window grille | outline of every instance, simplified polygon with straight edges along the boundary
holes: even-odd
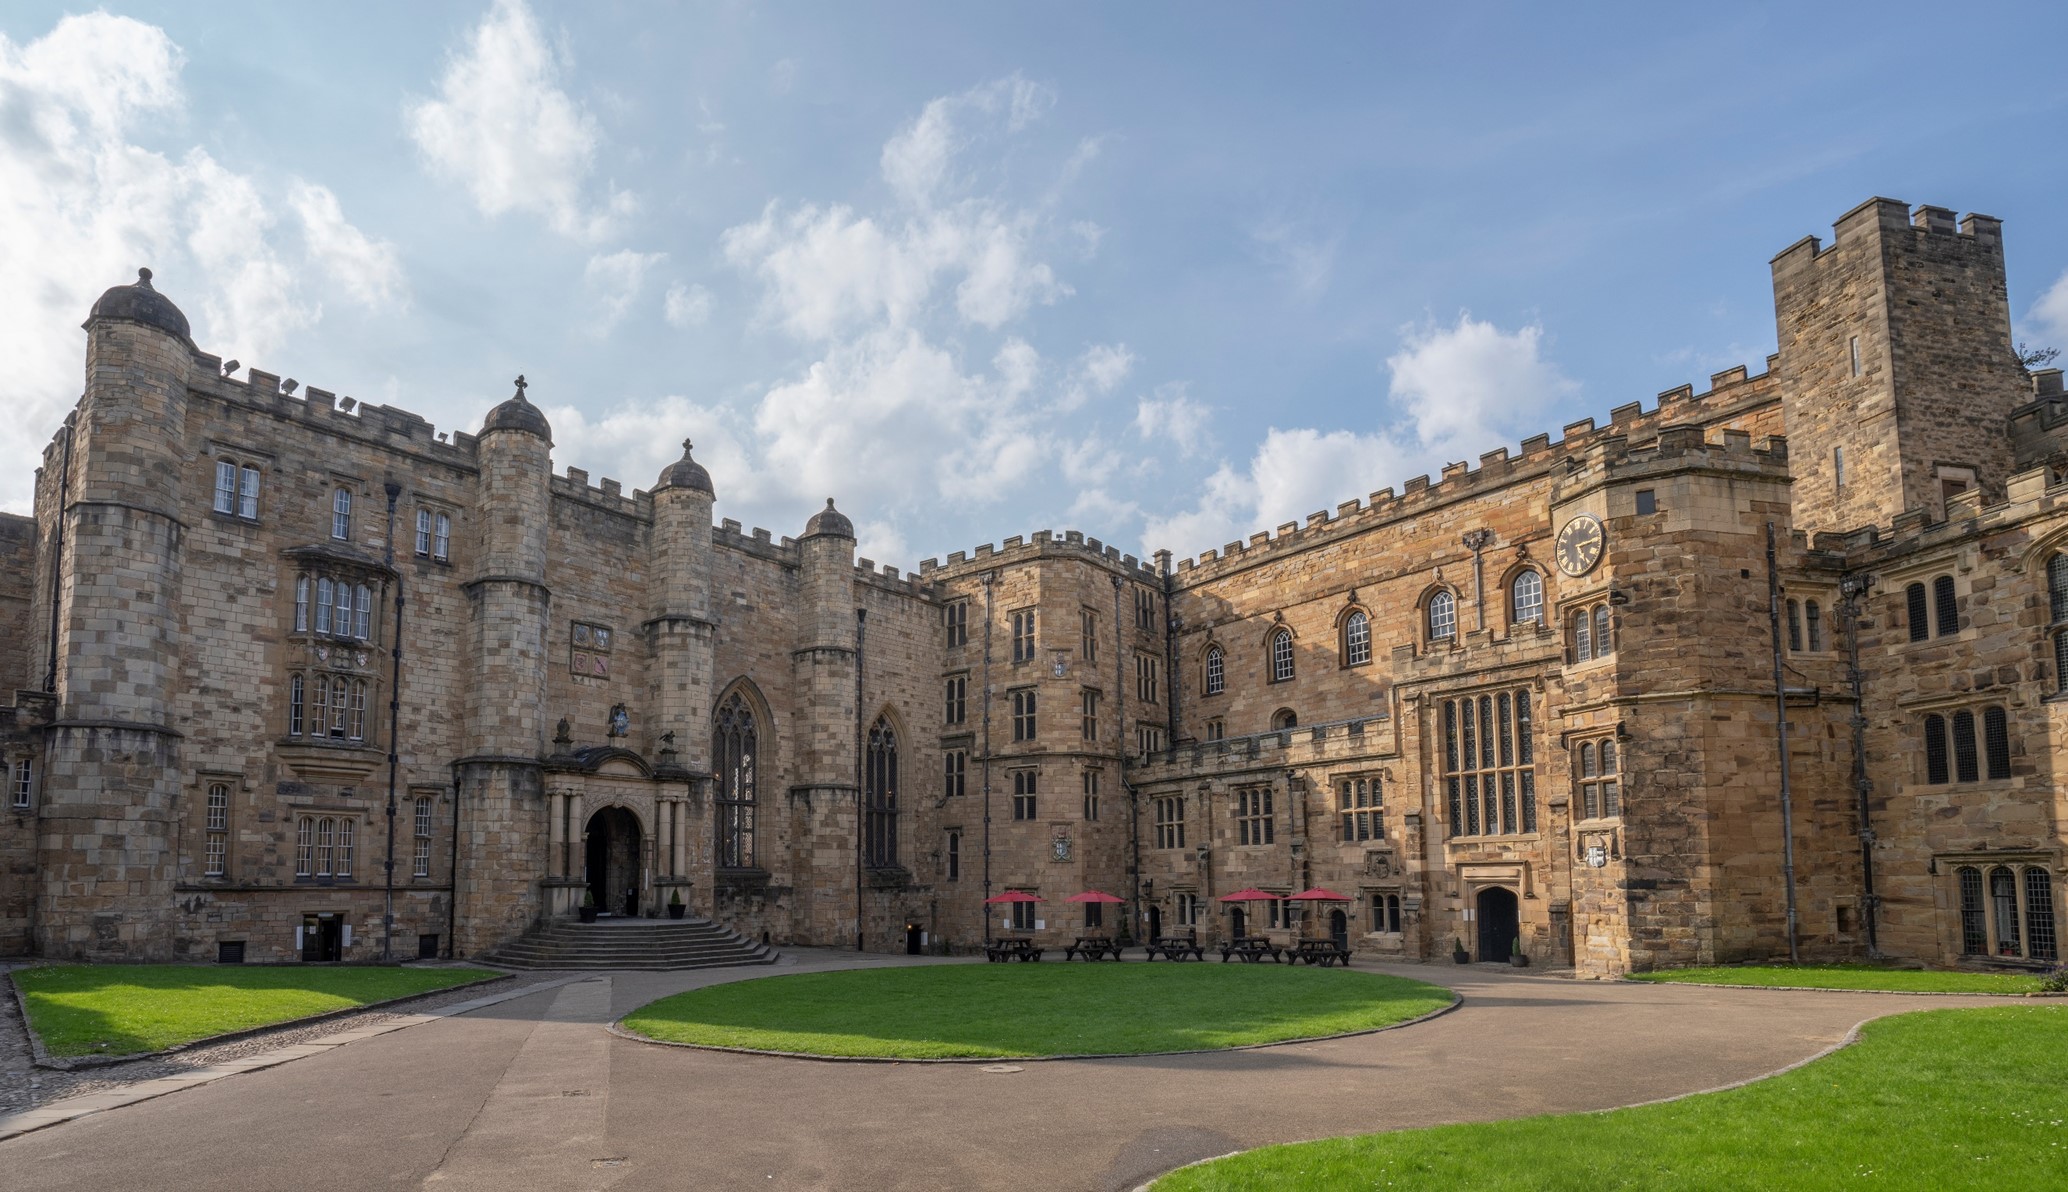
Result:
[[[348,488],[340,487],[334,490],[332,536],[335,540],[346,541],[350,539],[352,503],[352,494]]]
[[[865,803],[867,812],[864,847],[865,864],[888,868],[898,863],[897,831],[898,823],[898,757],[895,730],[886,719],[879,719],[869,732],[865,761]]]
[[[1238,830],[1238,842],[1242,845],[1266,845],[1274,842],[1275,830],[1273,811],[1273,792],[1268,787],[1238,792],[1236,816]]]
[[[1962,954],[1967,955],[1986,955],[1987,949],[1986,923],[1983,902],[1983,885],[1980,870],[1974,867],[1962,867],[1957,870],[1960,904],[1960,918],[1962,938]]]
[[[2019,956],[2020,937],[2016,882],[2010,869],[2000,866],[1991,870],[1989,876],[1989,889],[1996,940],[1996,954],[2002,956]]]
[[[713,754],[713,762],[717,780],[717,865],[721,868],[752,868],[756,859],[756,815],[758,808],[756,782],[757,736],[755,718],[741,695],[735,693],[721,706],[717,718]]]
[[[1928,616],[1926,588],[1922,582],[1906,585],[1905,594],[1908,637],[1912,643],[1928,639],[1930,626]]]
[[[1013,771],[1013,796],[1012,801],[1013,817],[1014,821],[1031,821],[1038,818],[1038,772],[1029,770]]]
[[[1344,635],[1344,664],[1351,666],[1363,665],[1371,660],[1371,643],[1369,617],[1360,610],[1353,610],[1345,620]]]
[[[1354,842],[1384,839],[1383,808],[1380,779],[1376,776],[1340,780],[1338,788],[1338,808],[1342,842]]]
[[[1511,614],[1513,622],[1518,625],[1543,621],[1543,584],[1541,576],[1533,570],[1524,570],[1516,575],[1511,585]]]
[[[2055,633],[2053,642],[2056,667],[2057,690],[2068,692],[2068,630],[2060,630]]]
[[[1955,777],[1958,782],[1967,783],[1979,781],[1980,776],[1976,743],[1975,718],[1971,710],[1956,711],[1952,718],[1952,740]]]
[[[1289,630],[1280,629],[1271,637],[1272,681],[1279,682],[1291,680],[1294,676],[1294,657],[1292,636]]]
[[[1788,648],[1790,652],[1802,652],[1803,642],[1800,603],[1790,598],[1786,603],[1786,620]]]
[[[1217,645],[1209,648],[1206,654],[1204,667],[1205,685],[1205,694],[1214,695],[1222,693],[1225,689],[1225,669],[1223,652]],[[2064,680],[2064,686],[2068,686],[2068,680]],[[2064,670],[2063,674],[2068,676],[2068,670]]]
[[[1449,592],[1439,591],[1429,600],[1427,617],[1429,638],[1433,641],[1449,640],[1455,636],[1456,614],[1455,599]]]
[[[424,878],[430,876],[430,862],[433,832],[432,818],[433,810],[433,800],[427,797],[419,797],[414,802],[414,836],[413,877]]]
[[[1954,579],[1948,575],[1937,577],[1933,582],[1933,594],[1936,626],[1936,633],[1941,636],[1955,634],[1960,630]]]
[[[2037,960],[2058,960],[2051,876],[2045,869],[2035,866],[2024,870],[2026,897],[2026,915],[2028,946],[2027,957]]]
[[[2010,748],[2006,710],[2000,707],[1992,706],[1983,710],[1983,732],[1987,771],[1987,778],[1991,780],[2003,780],[2011,777]]]
[[[1818,601],[1810,600],[1805,603],[1806,632],[1808,649],[1813,652],[1824,650],[1821,608]]]
[[[1531,698],[1526,688],[1441,701],[1447,798],[1451,836],[1533,832],[1537,830]]]

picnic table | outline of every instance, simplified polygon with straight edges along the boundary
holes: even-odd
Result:
[[[1147,959],[1152,961],[1160,955],[1174,962],[1184,959],[1187,955],[1196,960],[1203,960],[1203,948],[1194,937],[1182,936],[1155,937],[1146,945]]]
[[[1290,960],[1309,963],[1325,967],[1331,964],[1339,964],[1347,967],[1350,959],[1350,950],[1332,939],[1304,939],[1297,942],[1293,951],[1288,954]]]
[[[1036,946],[1031,938],[1012,937],[996,939],[984,946],[986,958],[988,962],[1024,961],[1040,961],[1044,950]]]
[[[1267,957],[1276,962],[1280,961],[1285,950],[1272,943],[1267,936],[1235,937],[1219,946],[1224,963],[1238,957],[1246,962],[1255,963]]]
[[[1110,937],[1087,936],[1077,938],[1073,944],[1066,946],[1064,950],[1066,961],[1079,957],[1092,961],[1110,957],[1117,961],[1122,959],[1122,947]]]

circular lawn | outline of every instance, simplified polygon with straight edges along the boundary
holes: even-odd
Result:
[[[711,986],[660,999],[626,1016],[621,1025],[633,1034],[665,1042],[823,1056],[910,1059],[979,1059],[1162,1053],[1232,1048],[1376,1030],[1430,1014],[1453,1003],[1451,991],[1424,982],[1360,971],[1255,965],[1122,963],[1109,965],[945,965],[776,976]]]

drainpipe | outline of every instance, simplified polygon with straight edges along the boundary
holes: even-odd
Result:
[[[981,679],[982,697],[982,859],[984,904],[980,905],[985,945],[992,943],[988,899],[992,896],[991,847],[992,797],[992,741],[991,736],[993,693],[991,671],[994,630],[993,600],[996,570],[983,575],[984,599],[984,630]]]
[[[446,937],[446,959],[456,959],[456,919],[459,888],[459,863],[460,795],[462,783],[457,762],[451,764],[453,801],[451,842],[449,863],[448,926]]]
[[[1125,628],[1122,619],[1122,579],[1117,573],[1108,576],[1113,592],[1114,660],[1116,683],[1112,708],[1115,725],[1116,761],[1123,783],[1129,791],[1131,821],[1136,818],[1138,799],[1133,787],[1126,777],[1128,754],[1125,733]],[[1134,881],[1131,887],[1132,904],[1129,909],[1133,924],[1139,924],[1144,914],[1140,890],[1141,876],[1138,827],[1131,825],[1131,847],[1134,870]]]
[[[1484,606],[1483,563],[1483,549],[1492,541],[1493,535],[1490,530],[1480,528],[1467,532],[1461,539],[1461,544],[1472,552],[1475,620],[1475,630],[1487,629]]]
[[[397,507],[401,486],[390,479],[384,486],[387,503],[387,522],[384,561],[393,577],[395,585],[395,620],[391,653],[392,659],[389,709],[388,778],[385,812],[386,828],[386,853],[384,861],[384,900],[382,961],[393,962],[395,836],[397,812],[399,693],[402,653],[404,590],[402,577],[394,562],[394,537]]]
[[[1852,574],[1842,577],[1840,606],[1848,643],[1848,680],[1855,704],[1850,718],[1852,745],[1852,784],[1856,801],[1858,833],[1860,839],[1862,885],[1861,906],[1869,959],[1879,959],[1878,936],[1878,895],[1876,891],[1873,849],[1877,836],[1871,819],[1872,780],[1868,777],[1865,736],[1867,725],[1864,700],[1864,674],[1861,668],[1858,635],[1860,600],[1873,582],[1872,575]]]
[[[856,663],[855,778],[857,814],[857,834],[855,844],[855,872],[857,903],[856,949],[858,953],[864,950],[864,843],[866,835],[868,811],[864,804],[864,706],[863,702],[864,654],[866,609],[858,607],[855,611],[857,626],[855,659]]]
[[[1777,747],[1780,770],[1780,806],[1784,839],[1784,881],[1786,889],[1786,921],[1790,963],[1799,963],[1792,821],[1792,795],[1789,762],[1788,724],[1786,712],[1781,631],[1781,612],[1774,525],[1769,521],[1766,526],[1766,556],[1768,576],[1770,633],[1777,722]]]

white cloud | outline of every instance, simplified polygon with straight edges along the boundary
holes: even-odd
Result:
[[[643,287],[646,275],[651,268],[666,259],[666,253],[643,253],[631,250],[622,250],[615,253],[592,255],[584,268],[583,284],[596,313],[591,329],[597,337],[608,335],[631,309]]]
[[[1144,541],[1191,554],[1232,541],[1399,483],[1411,473],[1436,471],[1446,462],[1476,458],[1477,454],[1535,431],[1541,415],[1576,392],[1578,387],[1542,355],[1543,329],[1535,324],[1510,332],[1462,313],[1454,325],[1405,328],[1402,349],[1387,358],[1395,422],[1374,432],[1271,428],[1244,468],[1223,462],[1192,509],[1149,521]]]
[[[959,95],[937,98],[927,103],[917,118],[885,144],[880,156],[881,173],[894,192],[909,205],[921,209],[930,208],[949,186],[954,159],[976,139],[996,130],[997,116],[1003,111],[1005,133],[1019,133],[1044,116],[1056,101],[1053,89],[1016,75],[981,85]],[[1079,148],[1085,162],[1097,153],[1096,141]],[[1074,161],[1065,173],[1071,173],[1083,163]]]
[[[262,364],[323,312],[308,279],[319,271],[335,280],[344,299],[365,303],[402,289],[401,271],[390,250],[349,224],[329,191],[292,179],[284,197],[258,176],[238,173],[198,147],[172,157],[139,142],[185,105],[180,76],[186,56],[162,29],[135,20],[99,12],[63,18],[42,38],[18,44],[0,35],[0,279],[0,324],[21,333],[10,345],[11,415],[0,426],[0,459],[33,460],[81,389],[83,341],[78,325],[102,289],[132,280],[139,265],[153,268],[157,285],[184,308],[200,347]],[[25,511],[31,499],[29,470],[0,471],[0,508]],[[300,238],[282,230],[282,212],[292,213]]]
[[[346,221],[336,196],[327,188],[296,179],[290,189],[290,204],[301,221],[309,254],[353,299],[368,307],[391,303],[407,306],[407,293],[399,258],[393,244],[372,238]]]
[[[1080,362],[1082,372],[1094,391],[1101,394],[1111,392],[1131,373],[1135,358],[1124,343],[1107,345],[1095,345],[1086,351]]]
[[[1252,229],[1251,238],[1254,249],[1263,261],[1287,280],[1294,290],[1306,297],[1317,297],[1325,291],[1332,275],[1341,236],[1317,236],[1290,222],[1283,220],[1269,220]]]
[[[713,297],[710,291],[701,285],[685,285],[679,282],[670,286],[664,298],[664,318],[668,324],[681,330],[702,325],[707,322],[712,309]]]
[[[1167,440],[1176,444],[1184,455],[1190,456],[1198,453],[1204,445],[1211,412],[1204,406],[1190,399],[1182,382],[1159,387],[1156,396],[1138,399],[1134,428],[1139,436],[1148,441]]]
[[[615,476],[627,490],[650,488],[663,468],[680,458],[685,437],[695,442],[695,459],[710,472],[721,499],[732,501],[751,499],[756,493],[749,442],[723,410],[699,404],[681,396],[671,395],[656,399],[624,403],[593,418],[574,406],[547,406],[545,410],[554,432],[556,457],[576,462],[606,460],[624,473]],[[479,425],[478,417],[468,425]]]
[[[461,51],[450,55],[435,98],[409,103],[405,114],[409,132],[435,173],[463,184],[481,212],[493,216],[516,210],[541,215],[557,233],[589,243],[605,238],[621,217],[637,209],[636,197],[611,189],[600,209],[591,210],[582,193],[603,135],[597,121],[560,86],[561,64],[523,0],[497,0]]]
[[[2028,346],[2035,348],[2052,347],[2068,349],[2068,271],[2064,272],[2029,309],[2021,329],[2029,339]]]

